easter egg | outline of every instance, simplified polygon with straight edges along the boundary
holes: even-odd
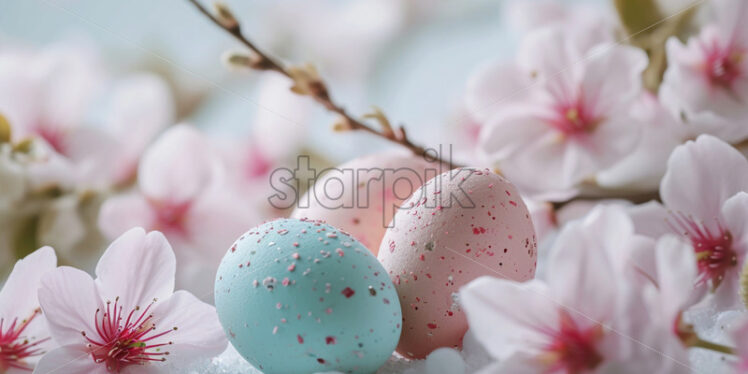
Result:
[[[291,216],[295,218],[306,218],[320,220],[349,232],[376,255],[387,227],[400,204],[425,182],[448,169],[439,162],[432,162],[406,151],[396,150],[382,152],[355,159],[327,171],[319,177],[314,185],[300,200]]]
[[[230,341],[239,353],[257,368],[267,374],[286,374],[337,371],[344,373],[373,373],[391,356],[401,333],[401,310],[397,295],[390,278],[374,256],[358,241],[335,227],[316,221],[289,219],[278,219],[253,228],[239,238],[225,255],[219,267],[215,284],[215,305],[221,323]]]
[[[404,204],[394,217],[392,227],[388,229],[382,241],[378,257],[392,279],[399,295],[403,313],[403,333],[396,351],[407,357],[423,358],[438,347],[459,348],[468,326],[464,312],[459,308],[458,292],[462,286],[479,277],[487,275],[523,282],[534,277],[536,266],[536,239],[529,213],[516,188],[504,178],[486,169],[461,168],[444,173],[429,181]]]

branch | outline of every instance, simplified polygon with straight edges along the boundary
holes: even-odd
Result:
[[[591,194],[587,195],[581,194],[581,195],[570,199],[566,201],[556,202],[551,203],[554,211],[558,211],[564,207],[572,203],[581,201],[596,202],[613,199],[618,200],[625,200],[635,204],[640,204],[652,201],[661,201],[658,191],[650,191],[652,192],[630,193],[628,194],[615,192],[603,193],[596,195]]]
[[[207,9],[196,0],[187,0],[193,5],[206,17],[219,27],[228,33],[251,51],[253,55],[249,56],[238,54],[229,55],[228,60],[232,65],[245,67],[256,70],[275,71],[291,79],[295,83],[291,90],[297,94],[310,96],[318,103],[329,111],[338,115],[340,119],[333,128],[337,131],[363,131],[400,145],[408,149],[415,155],[434,159],[452,167],[459,167],[450,160],[441,159],[431,153],[427,154],[427,149],[412,142],[408,137],[403,126],[393,130],[381,111],[376,111],[375,115],[368,115],[368,117],[376,119],[382,127],[381,131],[374,128],[353,116],[342,106],[333,100],[326,86],[317,73],[316,69],[310,65],[298,67],[287,67],[282,63],[261,50],[250,40],[242,34],[240,23],[235,18],[229,8],[221,3],[215,3],[215,14]]]

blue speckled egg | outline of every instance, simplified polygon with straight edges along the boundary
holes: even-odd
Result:
[[[225,255],[218,270],[215,286],[215,304],[221,322],[231,342],[241,355],[266,374],[307,374],[316,372],[339,371],[345,373],[373,373],[390,357],[401,335],[402,315],[398,296],[386,271],[366,247],[344,232],[322,222],[291,219],[278,219],[252,229],[240,237]]]

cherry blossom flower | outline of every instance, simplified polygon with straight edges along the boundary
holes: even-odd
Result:
[[[96,280],[81,270],[69,267],[61,267],[44,277],[39,292],[39,301],[48,321],[49,329],[53,338],[61,347],[51,351],[42,357],[33,373],[39,374],[54,373],[63,368],[65,373],[76,374],[117,373],[150,373],[163,372],[164,361],[175,360],[186,361],[217,355],[225,349],[227,344],[214,308],[185,291],[174,291],[176,260],[170,245],[160,232],[146,233],[142,228],[134,228],[115,240],[103,254],[96,268]]]
[[[105,88],[110,82],[101,65],[95,49],[87,43],[78,40],[50,45],[39,50],[8,48],[0,52],[0,111],[12,125],[15,142],[31,137],[45,141],[65,161],[77,189],[105,188],[125,181],[130,178],[141,152],[154,136],[173,120],[174,105],[168,87],[160,78],[146,74],[133,74],[116,83],[108,93]],[[103,104],[104,110],[99,110],[101,96],[109,97]]]
[[[720,0],[714,2],[716,17],[712,22],[702,27],[701,32],[688,40],[685,45],[674,37],[667,43],[667,56],[669,64],[660,91],[660,100],[672,112],[674,117],[682,119],[692,137],[704,133],[712,134],[732,143],[738,142],[748,137],[748,127],[744,126],[743,121],[748,114],[748,108],[745,104],[748,93],[748,3],[740,0]]]
[[[5,284],[0,292],[0,372],[7,374],[30,373],[37,361],[46,350],[54,347],[45,323],[45,315],[42,314],[38,300],[35,296],[44,275],[54,270],[57,265],[57,260],[53,249],[49,247],[43,247],[17,262]]]
[[[641,93],[641,74],[647,64],[646,54],[635,48],[601,41],[598,33],[571,32],[569,26],[553,25],[530,33],[521,48],[516,66],[500,66],[480,71],[469,88],[468,103],[477,119],[482,120],[481,149],[522,192],[533,198],[555,200],[565,200],[577,193],[578,186],[594,177],[596,173],[613,165],[636,146],[640,126],[631,115],[631,105]]]
[[[739,273],[748,249],[748,175],[748,160],[733,147],[710,135],[701,135],[696,139],[676,148],[669,160],[667,170],[660,187],[660,193],[664,205],[651,203],[632,209],[631,213],[637,224],[637,232],[654,237],[669,233],[681,234],[692,243],[691,249],[695,254],[698,270],[697,286],[708,287],[713,295],[712,300],[718,308],[728,308],[738,304]]]
[[[50,45],[39,50],[31,50],[20,47],[5,47],[0,54],[0,110],[14,127],[14,136],[17,140],[32,135],[42,138],[59,153],[64,154],[67,150],[65,140],[71,131],[83,124],[88,109],[100,91],[104,75],[98,56],[92,46],[84,40],[71,40]]]
[[[479,278],[461,290],[461,300],[473,332],[492,356],[500,361],[485,369],[482,373],[613,373],[625,367],[628,372],[678,372],[664,369],[672,364],[661,354],[660,343],[654,340],[664,332],[648,322],[647,311],[640,308],[643,301],[635,283],[630,282],[631,269],[630,256],[641,245],[647,245],[652,241],[633,235],[633,224],[621,207],[602,207],[594,210],[583,220],[570,222],[560,234],[551,254],[547,283],[537,279],[524,283],[488,277]]]
[[[247,207],[233,189],[225,187],[225,171],[221,169],[219,160],[203,133],[187,125],[178,125],[169,129],[146,151],[139,165],[137,191],[112,197],[102,204],[99,216],[99,227],[108,238],[115,238],[132,227],[142,227],[163,232],[175,246],[180,265],[178,276],[178,284],[200,295],[209,294],[221,256],[236,238],[259,221],[255,212]]]
[[[0,143],[0,176],[4,182],[0,186],[0,207],[8,206],[13,203],[17,203],[30,195],[40,193],[46,190],[59,189],[66,190],[72,186],[73,180],[70,176],[71,171],[69,163],[45,142],[37,140],[25,143],[22,147],[8,143]]]

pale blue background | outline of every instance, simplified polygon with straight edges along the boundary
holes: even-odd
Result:
[[[245,129],[257,107],[254,103],[251,74],[228,72],[220,65],[219,57],[223,51],[238,45],[206,21],[184,0],[0,0],[0,34],[2,38],[39,45],[82,34],[93,39],[102,52],[109,68],[125,71],[155,64],[169,64],[176,80],[187,85],[208,88],[212,93],[202,109],[189,119],[196,124],[222,132],[233,132]],[[443,8],[440,15],[412,29],[388,45],[375,62],[373,71],[364,82],[353,87],[345,87],[332,81],[332,91],[356,113],[361,113],[374,104],[384,109],[395,123],[406,123],[412,137],[427,145],[448,142],[447,124],[454,113],[463,91],[466,79],[476,66],[491,59],[510,57],[519,37],[503,26],[501,14],[502,1],[476,0],[433,0]],[[312,148],[334,161],[342,161],[371,149],[384,146],[384,142],[362,134],[349,135],[333,134],[329,129],[332,118],[319,111],[309,141]],[[281,0],[228,0],[228,4],[234,9],[248,34],[261,43],[272,36],[274,25],[263,23],[263,9]],[[305,62],[303,50],[288,58],[293,61]],[[318,66],[324,72],[326,66]]]

